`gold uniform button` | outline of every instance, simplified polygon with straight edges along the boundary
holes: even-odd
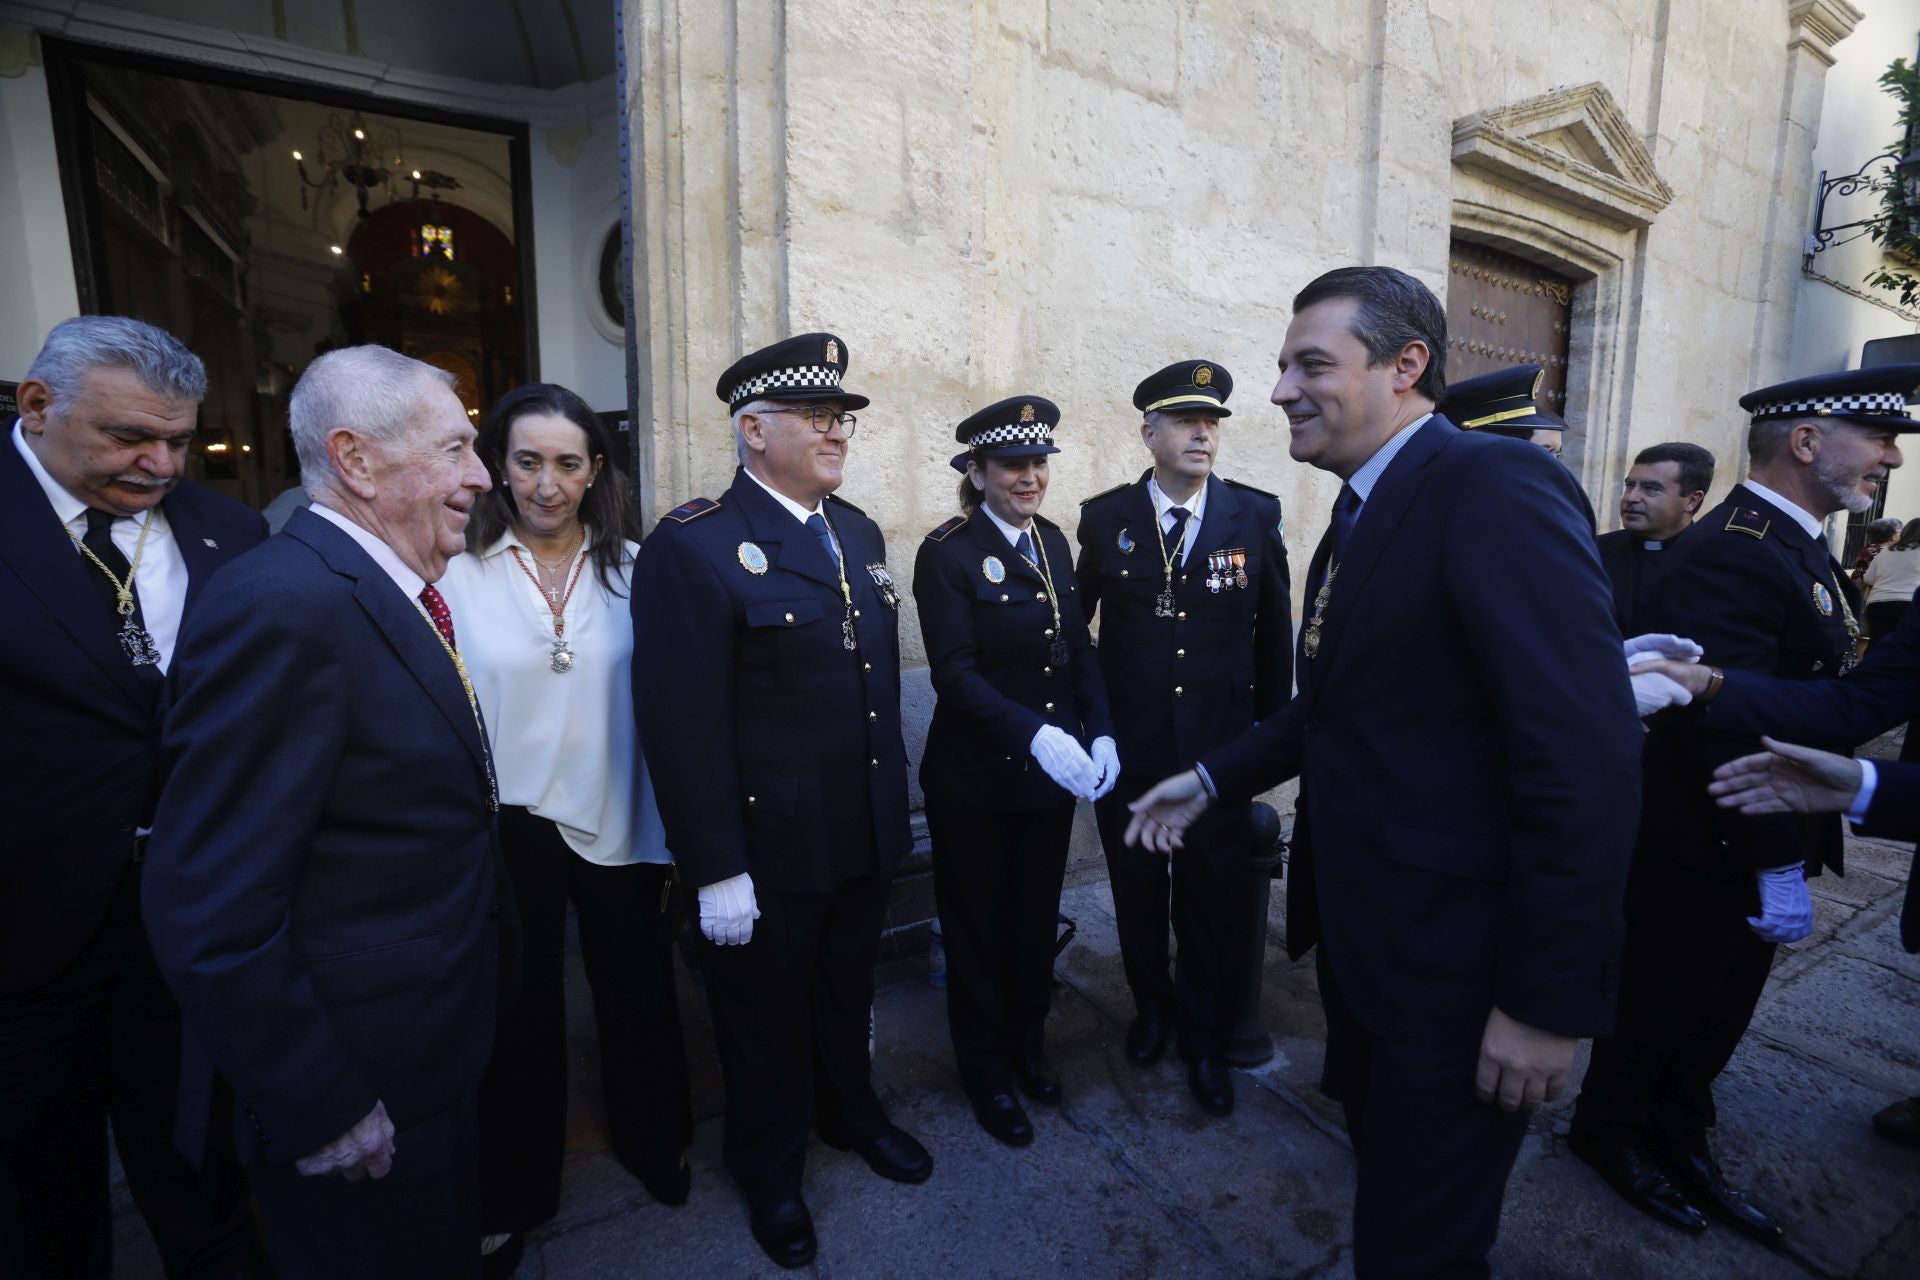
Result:
[[[1008,594],[1004,593],[1000,595],[1000,602],[1007,602],[1010,598]]]
[[[1184,659],[1185,653],[1184,647],[1176,650],[1176,657]]]
[[[1050,713],[1055,710],[1055,705],[1052,701],[1045,704],[1045,710]]]
[[[1120,577],[1125,578],[1129,576],[1129,571],[1123,568],[1120,572]]]
[[[1178,620],[1185,620],[1188,614],[1184,611],[1180,611],[1177,616]]]
[[[1043,667],[1043,675],[1049,676],[1053,673],[1053,669],[1050,665]]]
[[[870,768],[874,770],[878,769],[880,763],[877,758],[872,758],[870,761]]]
[[[1175,693],[1176,697],[1183,696],[1183,687],[1180,686],[1176,686],[1173,692]]]
[[[1043,633],[1044,637],[1051,639],[1054,635],[1054,630],[1051,628],[1046,628]]]
[[[863,673],[871,673],[872,668],[870,663],[863,663]]]
[[[870,711],[868,715],[868,719],[870,723],[877,721],[877,713]]]
[[[750,795],[746,797],[746,802],[748,806],[752,806],[756,804],[756,797]]]
[[[1047,601],[1047,594],[1043,591],[1036,593],[1036,601],[1043,602]]]
[[[852,611],[852,616],[856,619],[861,618],[861,611],[857,609]]]
[[[794,620],[794,616],[790,611],[784,614],[784,621],[791,624]]]

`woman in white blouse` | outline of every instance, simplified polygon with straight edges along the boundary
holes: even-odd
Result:
[[[1863,583],[1867,590],[1865,605],[1866,624],[1870,640],[1876,642],[1895,628],[1907,610],[1920,586],[1920,519],[1907,521],[1896,540],[1881,549],[1866,568]]]
[[[439,585],[460,624],[461,646],[489,732],[499,780],[501,845],[524,933],[523,977],[517,1002],[500,1010],[495,1052],[480,1094],[481,1201],[489,1273],[511,1274],[527,1233],[558,1212],[567,1100],[563,965],[565,912],[572,900],[599,1033],[606,1110],[613,1153],[658,1201],[678,1205],[686,1200],[691,1175],[684,1154],[692,1133],[687,1072],[675,992],[670,932],[662,915],[671,863],[631,712],[632,627],[628,599],[637,525],[624,476],[607,462],[610,435],[587,405],[564,387],[538,383],[509,392],[488,413],[476,445],[495,483],[475,508],[468,534],[469,553],[455,558]]]

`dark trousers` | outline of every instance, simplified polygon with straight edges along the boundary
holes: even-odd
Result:
[[[665,864],[598,865],[584,860],[568,846],[555,824],[520,807],[503,807],[500,813],[501,849],[522,925],[522,966],[519,999],[498,1018],[494,1051],[478,1094],[481,1217],[484,1233],[530,1231],[558,1213],[568,1100],[564,970],[565,919],[569,899],[574,907],[599,1040],[604,1100],[612,1150],[625,1168],[641,1178],[664,1178],[675,1170],[693,1134],[688,1075],[673,970],[672,940],[661,920],[661,899],[671,871]]]
[[[1125,844],[1124,833],[1131,815],[1126,806],[1158,780],[1124,773],[1115,790],[1095,805],[1112,890],[1124,969],[1138,1012],[1174,1016],[1181,1054],[1189,1059],[1222,1054],[1246,1006],[1254,934],[1252,915],[1260,900],[1250,862],[1250,803],[1210,809],[1187,835],[1183,847],[1171,858]],[[1169,921],[1178,955],[1169,965]]]
[[[199,1170],[182,1158],[172,1143],[180,1054],[179,1012],[152,958],[138,909],[140,864],[130,864],[99,929],[77,958],[53,980],[24,992],[0,995],[0,1278],[105,1277],[112,1270],[107,1119],[135,1202],[149,1226],[169,1276],[231,1276],[243,1274],[260,1261],[243,1178],[228,1133],[212,1133]]]
[[[889,1122],[872,1086],[869,1034],[879,936],[885,912],[889,882],[876,874],[850,880],[826,895],[755,892],[760,914],[747,945],[721,947],[702,940],[700,952],[726,1090],[724,1152],[726,1166],[751,1204],[759,1205],[800,1193],[807,1132],[818,1099],[819,1121],[855,1138],[879,1137]]]
[[[1526,1131],[1525,1117],[1477,1100],[1475,1078],[1485,1011],[1396,1036],[1375,1035],[1362,1026],[1340,996],[1336,962],[1327,956],[1324,942],[1319,951],[1320,990],[1328,1022],[1327,1075],[1344,1109],[1359,1168],[1354,1215],[1355,1273],[1359,1280],[1457,1280],[1492,1275],[1487,1258],[1495,1240],[1506,1182]]]
[[[1743,1037],[1768,976],[1775,948],[1750,931],[1745,918],[1758,914],[1759,900],[1752,873],[1735,867],[1712,872],[1691,869],[1643,848],[1636,852],[1627,895],[1627,935],[1615,1036],[1596,1041],[1572,1121],[1575,1137],[1592,1145],[1618,1147],[1642,1141],[1675,1153],[1706,1154],[1706,1132],[1716,1123],[1712,1085]]]
[[[929,794],[926,801],[937,901],[947,959],[946,997],[951,1038],[962,1081],[970,1093],[983,1096],[1010,1091],[1014,1055],[1041,1053],[1052,992],[1052,971],[1060,897],[1074,813],[1071,801],[1043,810],[995,811]]]
[[[391,1171],[382,1178],[348,1181],[339,1175],[301,1176],[291,1164],[252,1169],[252,1181],[278,1280],[469,1280],[480,1271],[476,1125],[473,1099],[468,1097],[436,1115],[396,1129]]]

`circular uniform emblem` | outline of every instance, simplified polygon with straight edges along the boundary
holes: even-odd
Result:
[[[1812,595],[1815,604],[1822,616],[1832,616],[1834,610],[1831,592],[1825,585],[1816,581],[1812,586]]]
[[[740,564],[749,572],[757,576],[766,574],[768,568],[768,561],[764,552],[755,542],[745,541],[737,547],[737,554]]]
[[[1119,532],[1116,539],[1116,544],[1120,552],[1124,554],[1131,554],[1136,545],[1128,530],[1123,527]]]
[[[996,585],[1004,582],[1006,577],[1005,567],[998,557],[989,555],[982,562],[982,572],[987,581]]]
[[[1194,372],[1193,385],[1200,387],[1208,386],[1211,382],[1213,374],[1210,367],[1202,365]]]

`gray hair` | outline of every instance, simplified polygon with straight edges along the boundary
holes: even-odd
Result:
[[[743,415],[752,414],[758,415],[779,407],[778,401],[763,398],[751,401],[734,410],[731,417],[736,449],[736,462],[743,466],[748,458],[749,450],[739,423]]]
[[[1898,517],[1884,517],[1873,521],[1867,526],[1866,541],[1873,543],[1883,543],[1896,538],[1902,533],[1903,523]]]
[[[455,390],[453,374],[376,344],[327,351],[310,364],[291,391],[289,426],[300,465],[302,484],[311,496],[334,478],[335,472],[327,450],[327,438],[337,429],[349,428],[366,437],[389,442],[401,440],[420,408],[417,393],[422,381]]]
[[[205,397],[207,381],[203,362],[170,333],[126,316],[88,316],[71,317],[54,326],[24,377],[43,382],[52,390],[55,415],[79,397],[88,375],[98,368],[124,368],[134,373],[149,392],[171,403],[197,403]]]

